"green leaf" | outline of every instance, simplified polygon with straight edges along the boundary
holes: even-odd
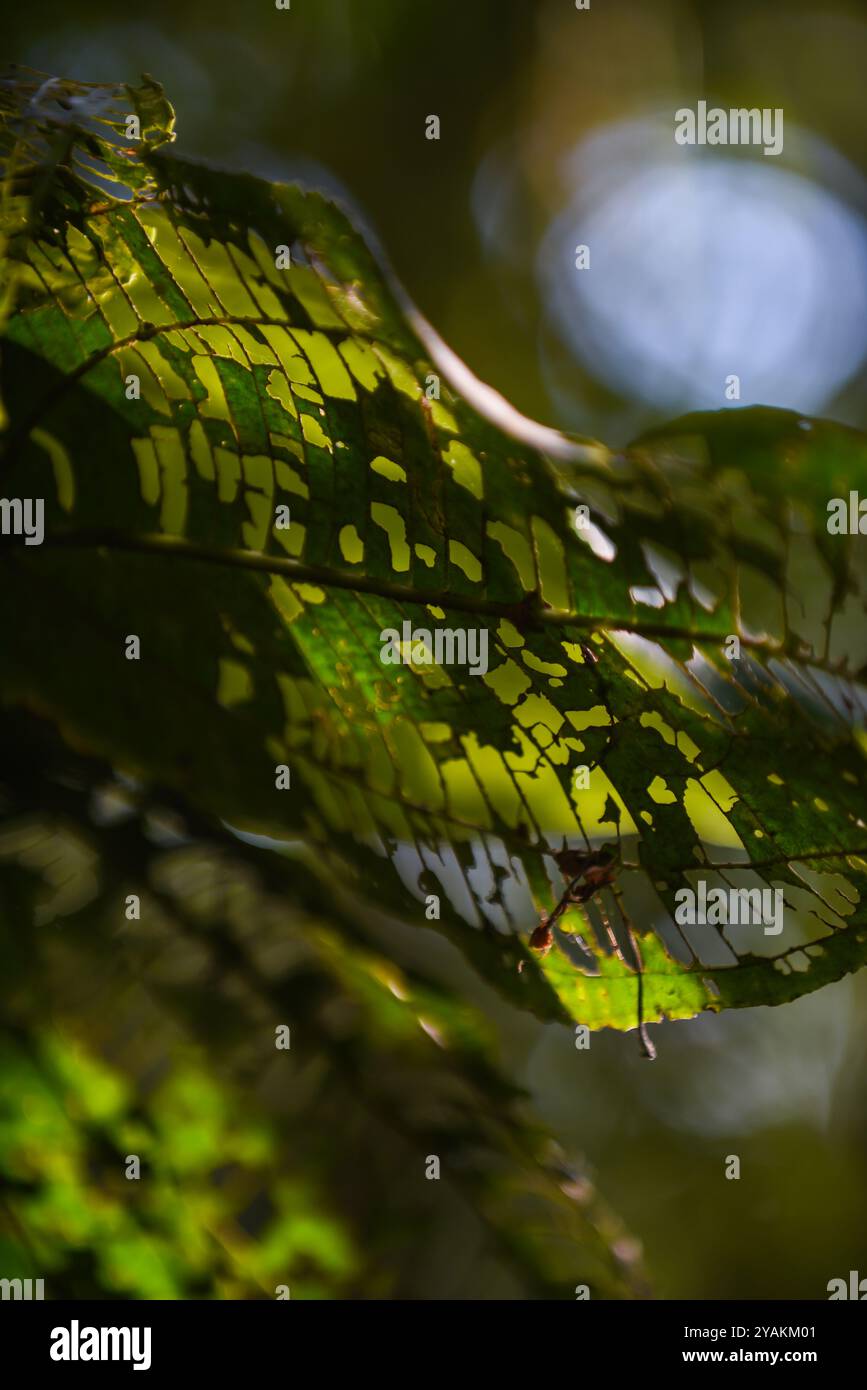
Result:
[[[867,956],[862,674],[867,659],[865,559],[860,539],[827,533],[827,500],[867,485],[866,440],[844,428],[762,408],[689,417],[619,453],[533,425],[472,379],[412,309],[341,210],[317,194],[201,167],[167,153],[172,114],[152,82],[126,94],[130,109],[147,113],[148,140],[129,148],[119,91],[22,79],[4,88],[6,299],[11,305],[3,356],[7,441],[2,467],[6,497],[45,497],[45,544],[4,548],[0,611],[5,638],[2,698],[49,718],[70,741],[151,784],[172,788],[189,808],[288,841],[303,840],[347,890],[424,925],[431,894],[441,899],[439,926],[504,993],[544,1016],[620,1028],[710,1008],[784,1002],[857,968]],[[783,890],[788,911],[781,937],[757,927],[692,929],[674,924],[676,893],[701,877],[713,884]],[[617,864],[612,879],[561,917],[552,951],[528,957],[523,942],[564,894],[556,852],[613,842]],[[489,670],[421,661],[385,665],[381,634],[404,625],[438,634],[471,628],[487,644]],[[127,635],[140,638],[141,660],[125,660]],[[291,789],[278,788],[275,770],[290,767]]]

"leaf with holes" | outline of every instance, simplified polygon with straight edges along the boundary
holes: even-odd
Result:
[[[861,536],[829,533],[828,501],[867,486],[867,443],[845,428],[759,408],[686,418],[618,453],[528,422],[471,377],[419,316],[341,211],[318,194],[200,167],[171,154],[173,114],[155,84],[113,89],[19,77],[3,86],[5,493],[10,524],[2,552],[3,700],[51,720],[70,743],[228,823],[310,846],[346,892],[450,935],[491,982],[539,1015],[619,1028],[715,1008],[787,1001],[857,968],[867,957],[867,830],[863,818],[867,568]],[[722,889],[735,908],[723,920],[695,923],[681,910],[687,890],[703,901]],[[558,854],[604,855],[605,873],[566,880]],[[44,498],[44,537],[22,504]],[[128,114],[139,113],[146,140],[128,139]],[[782,919],[757,918],[765,900],[782,904]]]

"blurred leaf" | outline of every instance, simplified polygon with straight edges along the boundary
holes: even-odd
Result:
[[[645,1290],[634,1248],[585,1180],[521,1112],[520,1094],[497,1073],[485,1022],[419,973],[405,973],[364,946],[356,921],[309,864],[253,848],[193,816],[176,820],[173,845],[153,831],[173,810],[128,798],[106,769],[66,753],[30,721],[15,720],[2,742],[2,794],[8,810],[0,845],[0,952],[13,963],[27,898],[30,944],[6,975],[0,1049],[6,1087],[0,1110],[0,1166],[5,1194],[0,1236],[26,1235],[35,1273],[47,1279],[48,1296],[218,1297],[272,1297],[281,1283],[296,1297],[476,1296],[490,1287],[504,1295],[573,1298],[576,1283],[587,1283],[594,1297],[630,1297]],[[460,1268],[440,1270],[438,1252],[449,1241],[462,1252]],[[85,848],[95,868],[84,895],[78,867]],[[132,1153],[141,1160],[141,1180],[127,1179],[124,1167]],[[140,898],[141,920],[126,919],[128,895]],[[276,1029],[290,1025],[290,1048],[275,1047]],[[76,899],[57,897],[57,882],[75,886]],[[439,1181],[425,1176],[431,1155],[440,1163]]]

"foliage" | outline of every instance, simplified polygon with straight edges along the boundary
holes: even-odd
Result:
[[[341,211],[320,195],[194,164],[170,153],[174,115],[156,83],[115,90],[20,75],[3,85],[4,496],[45,498],[45,543],[3,542],[0,612],[5,648],[0,687],[13,738],[31,757],[5,790],[13,817],[4,928],[18,971],[9,1054],[45,1109],[84,1084],[55,1036],[36,1025],[26,1003],[55,950],[56,1015],[85,1033],[81,994],[101,959],[163,1027],[163,1009],[192,1037],[225,1039],[227,1084],[265,1087],[274,1020],[302,1020],[318,1049],[307,1085],[324,1136],[351,1103],[381,1111],[382,1056],[395,1066],[386,1122],[393,1128],[408,1093],[428,1096],[403,1138],[424,1152],[489,1146],[505,1165],[498,1175],[464,1155],[460,1182],[535,1291],[563,1287],[563,1270],[525,1241],[511,1201],[557,1207],[559,1184],[512,1113],[480,1038],[425,981],[422,1016],[451,1038],[444,1058],[418,1029],[417,1003],[357,938],[372,909],[444,932],[503,996],[543,1017],[617,1029],[722,1007],[785,1002],[857,968],[866,955],[863,712],[865,569],[859,538],[828,535],[825,504],[865,479],[865,440],[841,427],[760,409],[686,418],[618,453],[530,425],[453,363]],[[198,1055],[173,1083],[210,1114],[193,1188],[207,1207],[205,1172],[216,1150],[240,1145],[239,1193],[261,1187],[280,1147],[271,1127],[219,1129],[231,1107]],[[786,933],[674,926],[675,893],[701,876],[714,883],[784,889]],[[473,626],[488,639],[488,672],[425,663],[416,644],[403,664],[383,664],[380,634],[405,623],[434,632]],[[344,1290],[374,1278],[356,1241],[331,1236],[328,1209],[310,1189],[310,1220],[319,1222],[309,1286]],[[30,819],[52,847],[83,835],[93,888],[79,904],[47,893],[25,835]],[[526,943],[565,891],[559,853],[603,848],[613,866],[610,881],[560,918],[546,954]],[[95,820],[86,795],[119,774],[141,817],[169,805],[181,819],[181,844],[153,848],[140,818],[111,828]],[[569,1219],[596,1288],[626,1288],[617,1258],[573,1194]],[[111,1070],[103,1089],[119,1088],[99,1138],[121,1148],[159,1122],[148,1104],[127,1094]],[[49,1222],[61,1212],[12,1134],[8,1160]],[[131,882],[151,904],[139,932],[117,931]],[[61,1176],[75,1212],[99,1205],[78,1169]],[[304,1186],[320,1142],[312,1133],[278,1226]],[[103,1055],[120,1021],[112,1008],[88,1046]],[[188,1292],[200,1272],[193,1257],[180,1273],[159,1275]],[[243,1276],[209,1265],[210,1288],[226,1292]],[[281,854],[244,844],[236,831],[284,842]],[[459,1087],[454,1109],[431,1100],[439,1084]],[[80,757],[72,795],[57,767]],[[140,953],[170,956],[167,981]],[[268,1282],[260,1251],[243,1277]],[[140,637],[141,660],[124,659],[127,635]],[[291,789],[276,785],[279,765],[291,768]]]
[[[587,1182],[517,1110],[518,1094],[491,1065],[488,1028],[418,971],[406,972],[370,950],[348,908],[331,903],[324,923],[324,886],[306,864],[263,852],[116,782],[109,771],[47,740],[42,724],[16,719],[3,743],[4,792],[17,808],[0,838],[0,947],[6,967],[0,1155],[12,1232],[26,1231],[29,1260],[21,1274],[46,1274],[54,1295],[165,1297],[264,1297],[288,1283],[292,1297],[380,1297],[416,1291],[455,1297],[455,1272],[438,1268],[436,1249],[450,1231],[470,1252],[457,1277],[469,1298],[491,1281],[503,1295],[571,1296],[578,1281],[602,1296],[622,1296],[641,1287],[634,1249]],[[132,893],[141,901],[141,921],[127,921],[121,908]],[[142,1181],[126,1180],[125,1161],[133,1153],[141,1159]],[[440,1182],[425,1180],[429,1154],[442,1163]],[[289,1022],[289,1049],[275,1049],[276,1030]]]

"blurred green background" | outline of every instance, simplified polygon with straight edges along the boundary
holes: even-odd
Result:
[[[534,418],[618,443],[685,408],[725,404],[724,377],[739,374],[743,401],[785,405],[867,427],[867,152],[864,148],[867,17],[863,5],[601,0],[579,13],[570,0],[435,0],[293,0],[289,12],[261,0],[240,7],[221,0],[125,7],[84,0],[74,7],[40,1],[6,13],[7,56],[45,71],[92,81],[133,80],[144,70],[161,80],[176,108],[181,152],[272,178],[299,179],[338,195],[361,215],[424,315],[476,373]],[[824,1298],[828,1280],[867,1265],[867,977],[850,978],[783,1009],[758,1009],[656,1028],[657,1064],[642,1060],[635,1035],[596,1034],[588,1051],[576,1051],[570,1033],[512,1010],[482,985],[439,936],[387,926],[388,950],[458,988],[494,1022],[502,1066],[643,1246],[656,1297]],[[674,111],[698,102],[784,109],[786,147],[778,160],[735,148],[679,152],[673,141]],[[443,1270],[459,1267],[473,1233],[459,1218],[443,1225]],[[353,1257],[323,1219],[317,1248],[330,1251],[332,1271],[352,1268]],[[591,245],[591,271],[575,272],[574,246]],[[726,1157],[741,1157],[741,1181],[725,1180]],[[427,115],[440,116],[441,140],[424,139]],[[464,1298],[505,1291],[494,1276]],[[446,1273],[426,1288],[449,1291]]]
[[[780,405],[864,425],[867,345],[867,195],[863,75],[867,61],[864,5],[684,0],[609,0],[578,12],[571,0],[444,0],[423,8],[407,0],[293,0],[289,11],[259,0],[240,10],[223,0],[156,1],[129,11],[91,0],[77,7],[40,1],[8,15],[8,54],[48,72],[94,81],[130,80],[147,69],[164,84],[177,109],[180,151],[273,178],[299,178],[340,195],[364,216],[420,309],[475,372],[533,417],[619,443],[684,409],[725,406],[725,376],[741,376],[741,403]],[[674,112],[702,99],[713,105],[783,109],[785,146],[777,158],[734,146],[688,150],[673,141]],[[575,273],[574,247],[591,246],[591,272]],[[441,118],[441,140],[424,138],[428,114]]]

